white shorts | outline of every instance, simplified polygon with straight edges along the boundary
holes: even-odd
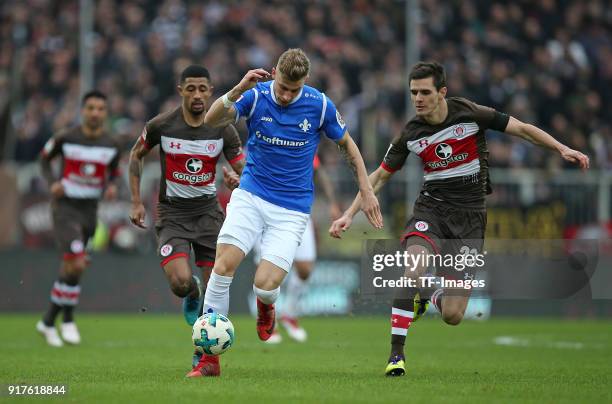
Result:
[[[309,218],[308,214],[287,209],[268,202],[244,190],[238,188],[233,191],[227,207],[227,215],[219,234],[217,244],[231,244],[241,249],[246,256],[260,238],[261,240],[261,258],[266,260],[288,272],[292,265],[298,245],[300,244]]]
[[[311,217],[309,219],[300,244],[297,248],[293,262],[298,261],[314,262],[316,259],[316,242],[314,228]],[[253,257],[255,264],[259,264],[261,255],[261,240],[258,240],[253,247],[254,256]]]

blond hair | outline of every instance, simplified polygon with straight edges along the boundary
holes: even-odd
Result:
[[[308,76],[310,69],[310,61],[303,50],[298,48],[293,48],[286,51],[280,56],[277,65],[277,70],[280,71],[284,78],[291,81],[298,81]]]

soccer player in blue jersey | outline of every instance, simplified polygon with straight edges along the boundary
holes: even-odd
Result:
[[[218,238],[215,264],[205,293],[204,308],[227,315],[229,304],[229,290],[235,270],[257,240],[261,238],[261,260],[254,277],[253,289],[257,298],[257,332],[261,340],[269,339],[274,329],[275,319],[274,303],[279,295],[280,285],[291,267],[296,249],[300,243],[308,220],[314,196],[313,175],[313,160],[322,133],[335,142],[357,178],[362,199],[361,208],[373,226],[381,228],[383,224],[379,205],[368,179],[364,163],[359,151],[334,104],[326,95],[305,84],[310,68],[310,61],[301,49],[289,49],[281,55],[271,74],[263,69],[250,70],[236,86],[213,104],[205,116],[205,124],[217,127],[245,117],[248,129],[248,157],[238,188],[234,190],[227,208],[227,215]],[[198,365],[187,377],[214,376],[221,374],[218,357],[204,355]]]

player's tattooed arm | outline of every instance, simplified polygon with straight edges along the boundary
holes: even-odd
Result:
[[[363,159],[356,144],[347,131],[338,143],[339,150],[343,156],[356,177],[359,185],[361,200],[360,206],[370,223],[376,228],[383,228],[383,220],[379,204],[369,180]]]
[[[572,149],[556,140],[556,139],[543,130],[533,125],[521,121],[513,117],[510,117],[505,132],[512,135],[520,137],[536,145],[542,146],[558,152],[562,158],[569,162],[576,163],[583,169],[589,168],[589,157],[580,152]]]
[[[138,138],[130,153],[129,166],[129,183],[132,205],[130,211],[130,219],[132,223],[138,227],[145,228],[145,216],[146,212],[141,199],[140,190],[140,185],[143,167],[143,160],[149,150],[141,140]]]

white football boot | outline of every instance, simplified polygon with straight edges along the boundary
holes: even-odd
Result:
[[[81,341],[81,337],[76,325],[74,322],[63,322],[60,326],[61,335],[64,341],[69,344],[74,345],[78,345]]]
[[[49,327],[44,324],[42,320],[36,324],[36,330],[43,336],[44,336],[46,341],[49,346],[56,347],[62,347],[63,343],[55,327]]]

